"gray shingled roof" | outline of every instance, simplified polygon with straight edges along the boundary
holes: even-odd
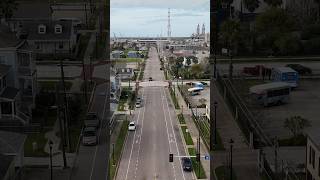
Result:
[[[29,2],[18,2],[18,4],[17,8],[14,12],[12,18],[15,19],[41,19],[51,19],[51,11],[50,4],[47,2],[33,2],[27,1]]]
[[[0,179],[2,180],[5,176],[7,173],[8,169],[13,161],[14,161],[14,156],[12,156],[0,154]]]
[[[15,47],[19,44],[20,44],[21,40],[20,40],[16,37],[15,33],[10,32],[9,28],[8,27],[4,25],[0,25],[0,48]]]
[[[13,100],[14,99],[15,99],[19,92],[19,89],[12,87],[6,87],[4,91],[1,93],[0,98],[4,98]]]
[[[28,33],[28,35],[27,39],[30,40],[70,40],[70,38],[72,34],[72,21],[51,21],[41,20],[37,20],[35,21],[26,21],[22,23],[22,27],[24,31]],[[44,34],[39,34],[38,31],[38,26],[41,25],[41,24],[46,26],[46,33]],[[57,25],[58,24],[62,26],[62,33],[58,34],[55,34],[55,25]]]
[[[8,74],[11,68],[11,66],[2,64],[0,64],[0,78],[1,78]]]
[[[24,148],[24,144],[27,136],[24,134],[17,133],[6,131],[0,131],[0,154],[20,153],[21,148]]]

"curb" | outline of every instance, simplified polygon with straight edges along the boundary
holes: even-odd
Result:
[[[128,134],[127,132],[125,139],[124,144],[121,150],[117,165],[116,164],[116,168],[113,179],[114,180],[116,179],[119,167],[122,157],[125,145],[126,145],[127,141]]]

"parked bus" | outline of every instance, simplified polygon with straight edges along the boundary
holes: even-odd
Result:
[[[273,83],[269,83],[253,86],[250,89],[250,94],[252,94],[255,100],[260,104],[267,106],[274,104],[281,105],[279,104],[287,103],[289,100],[291,90],[291,86],[289,83],[283,82],[271,82]]]
[[[193,95],[198,95],[201,93],[199,92],[203,90],[203,88],[199,87],[192,87],[194,88],[189,88],[188,91],[190,94],[190,95],[195,96]]]
[[[298,73],[296,71],[289,67],[279,67],[277,68],[273,68],[272,71],[272,78],[274,82],[285,82],[289,83],[292,88],[294,88],[298,86]]]

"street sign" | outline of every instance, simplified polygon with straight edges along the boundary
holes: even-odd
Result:
[[[204,157],[205,160],[210,160],[210,156],[206,155]]]

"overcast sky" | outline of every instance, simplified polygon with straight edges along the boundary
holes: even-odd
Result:
[[[209,7],[209,0],[137,0],[111,0],[111,36],[117,35],[117,37],[122,36],[137,36],[135,37],[144,36],[155,37],[159,35],[165,36],[167,35],[168,13],[168,8],[171,8],[171,26],[172,36],[189,36],[196,31],[197,24],[200,24],[200,29],[203,23],[205,23],[207,33],[210,29],[209,24],[210,20]]]

